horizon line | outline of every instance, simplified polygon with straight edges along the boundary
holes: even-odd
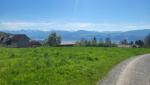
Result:
[[[25,29],[11,30],[2,30],[0,29],[1,32],[10,31],[36,31],[49,32],[61,31],[72,32],[86,31],[87,32],[122,32],[135,31],[140,30],[138,31],[146,30],[150,30],[150,29],[136,29],[124,31],[119,30],[121,31],[102,31],[88,30],[47,30],[47,31],[36,29]]]

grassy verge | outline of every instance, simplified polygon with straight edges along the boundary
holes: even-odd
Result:
[[[52,48],[26,48],[22,49],[12,48],[0,48],[0,85],[95,85],[98,80],[103,78],[115,65],[128,58],[137,55],[148,53],[150,53],[150,49],[140,48],[110,48],[87,47],[69,47],[71,48],[63,47],[54,47]]]

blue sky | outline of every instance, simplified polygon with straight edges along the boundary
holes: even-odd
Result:
[[[70,30],[68,31],[77,30],[83,30],[104,31],[123,31],[141,29],[150,29],[150,0],[0,0],[0,29],[9,30],[31,29],[36,30],[45,30],[43,31],[52,30]]]

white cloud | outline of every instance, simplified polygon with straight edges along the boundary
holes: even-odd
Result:
[[[45,31],[52,30],[65,30],[72,31],[79,30],[98,31],[126,31],[130,30],[143,29],[150,29],[150,24],[122,24],[106,23],[94,23],[78,22],[0,22],[0,30],[19,30],[23,29],[28,30],[26,29],[37,30],[41,30]]]

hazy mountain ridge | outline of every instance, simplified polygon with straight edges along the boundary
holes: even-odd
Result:
[[[119,31],[115,31],[109,32],[111,31],[106,32],[102,32],[90,31],[81,30],[77,31],[47,31],[31,30],[27,30],[11,31],[6,31],[2,30],[2,32],[12,33],[13,34],[25,34],[27,35],[32,39],[42,40],[47,38],[48,34],[52,32],[57,32],[61,37],[62,35],[63,41],[76,41],[84,38],[85,39],[91,39],[94,35],[98,40],[102,39],[106,39],[104,38],[109,37],[114,41],[119,41],[124,39],[133,40],[144,39],[144,37],[150,33],[150,29],[145,29],[143,30],[135,30],[123,32]]]

